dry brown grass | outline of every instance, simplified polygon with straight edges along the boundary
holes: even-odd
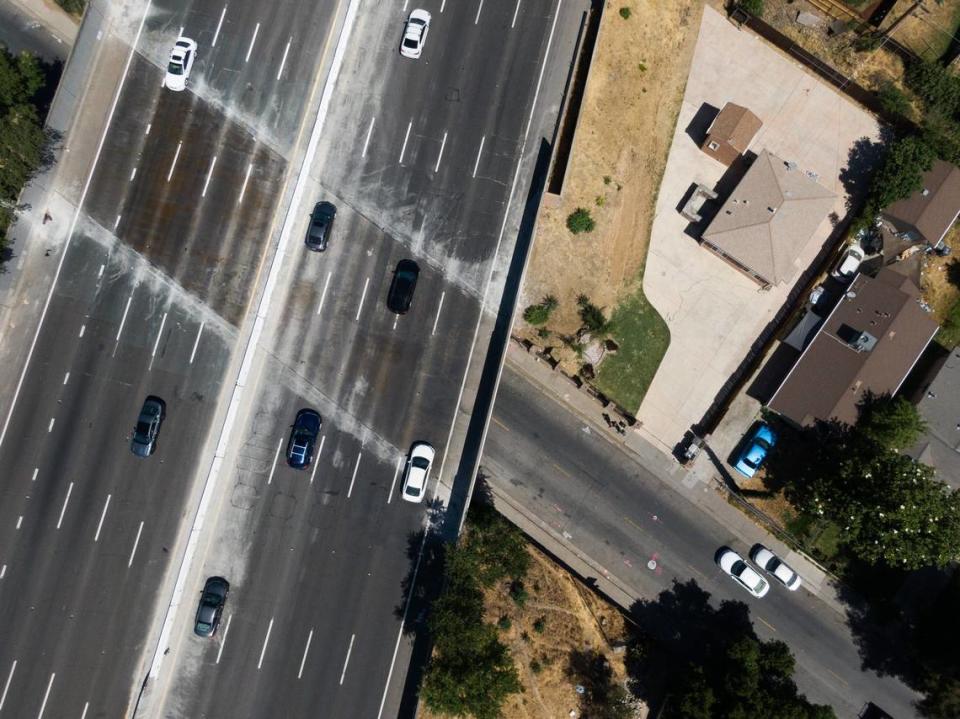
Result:
[[[903,45],[930,61],[936,61],[950,45],[951,35],[956,34],[960,18],[960,4],[952,0],[945,0],[941,5],[936,2],[928,2],[905,19],[894,30],[893,37]],[[899,0],[885,20],[880,29],[885,29],[891,26],[914,4],[914,0]]]
[[[567,660],[572,650],[592,648],[605,653],[616,676],[622,681],[625,676],[622,653],[614,652],[610,644],[624,638],[624,618],[616,608],[605,602],[535,548],[530,547],[531,565],[524,583],[530,596],[522,609],[510,597],[505,585],[495,587],[486,593],[487,620],[495,623],[503,616],[509,617],[512,625],[509,630],[501,631],[502,640],[509,646],[521,678],[524,692],[511,698],[503,708],[503,719],[524,719],[565,718],[570,716],[570,711],[580,709],[573,682],[566,675]],[[542,633],[534,630],[534,622],[543,617],[545,627]],[[424,719],[441,719],[424,708],[419,715]],[[539,672],[530,668],[532,662],[539,662]]]
[[[922,287],[924,300],[929,304],[937,322],[942,324],[951,308],[960,298],[960,289],[948,280],[947,265],[957,261],[957,256],[940,257],[929,255],[925,258],[922,274]],[[955,248],[960,247],[960,225],[956,225],[952,230],[947,233],[945,240],[948,245]]]
[[[558,206],[544,206],[539,217],[537,234],[524,289],[523,304],[537,303],[545,294],[555,295],[561,303],[548,325],[555,333],[572,334],[580,327],[575,298],[582,293],[609,313],[616,304],[636,288],[646,255],[655,200],[668,153],[700,23],[704,0],[623,0],[615,4],[609,3],[604,13],[596,53],[585,94],[562,199]],[[566,217],[577,207],[587,207],[597,222],[593,233],[574,236],[565,228]],[[519,333],[536,341],[535,331],[520,321],[517,328]],[[629,7],[633,14],[626,20],[619,15],[620,7]]]

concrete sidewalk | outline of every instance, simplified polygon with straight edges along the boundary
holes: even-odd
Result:
[[[593,399],[577,388],[560,373],[552,370],[548,364],[511,341],[507,354],[507,364],[531,382],[560,400],[596,434],[610,442],[615,450],[628,451],[642,465],[664,483],[666,491],[678,492],[729,530],[747,545],[761,543],[773,550],[800,574],[810,592],[815,594],[840,615],[846,616],[846,604],[840,600],[837,589],[826,572],[804,555],[793,550],[728,502],[725,489],[720,486],[717,473],[704,452],[689,470],[645,439],[641,433],[629,429],[624,437],[607,425],[603,418],[604,409]],[[584,576],[604,577],[598,584],[602,591],[626,608],[640,595],[623,578],[612,576],[608,569],[592,561],[564,538],[554,533],[542,518],[532,517],[520,507],[515,507],[507,516],[538,542],[576,570],[589,566]]]

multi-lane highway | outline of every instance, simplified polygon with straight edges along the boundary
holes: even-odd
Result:
[[[144,676],[144,658],[152,651],[151,634],[183,520],[190,514],[191,491],[209,461],[201,454],[247,305],[272,235],[274,212],[312,89],[321,75],[322,52],[333,27],[333,6],[289,2],[271,5],[233,0],[228,7],[190,2],[113,5],[115,29],[134,43],[93,173],[83,189],[84,202],[70,222],[72,232],[29,357],[16,387],[4,387],[0,467],[0,717],[115,717],[125,715]],[[152,393],[167,402],[167,416],[156,453],[145,461],[129,451],[130,434],[143,398]],[[190,92],[176,94],[161,88],[166,56],[180,29],[202,44]],[[111,78],[107,56],[92,68],[94,87],[100,75]],[[97,144],[101,138],[73,137],[66,147]]]
[[[420,61],[401,60],[397,51],[405,15],[399,3],[383,7],[362,3],[332,96],[320,146],[279,275],[278,293],[261,346],[247,410],[234,426],[235,447],[221,476],[220,500],[190,578],[191,598],[178,615],[163,670],[166,693],[159,717],[224,717],[297,716],[367,717],[395,716],[407,667],[401,633],[406,581],[416,563],[428,506],[405,503],[398,494],[402,462],[412,442],[426,439],[438,449],[435,476],[445,457],[489,277],[499,247],[512,252],[517,206],[508,203],[527,194],[513,185],[525,181],[541,136],[550,133],[583,6],[554,0],[503,4],[437,2],[423,5],[434,15],[428,41]],[[220,634],[212,641],[190,636],[195,597],[206,575],[229,577],[232,587]],[[306,472],[287,468],[283,454],[294,413],[303,406],[317,409],[324,419],[316,464]],[[310,254],[301,243],[310,206],[319,199],[333,202],[340,208],[327,252]],[[412,257],[422,269],[410,313],[397,317],[384,302],[398,260]]]
[[[861,668],[857,642],[843,615],[803,588],[791,593],[777,585],[762,599],[754,599],[723,574],[713,561],[716,549],[726,544],[745,554],[751,546],[695,503],[691,493],[704,491],[702,487],[687,489],[674,479],[672,486],[604,436],[602,430],[590,431],[581,419],[508,363],[504,372],[485,449],[483,468],[497,494],[513,505],[551,531],[562,545],[571,546],[606,570],[622,591],[638,599],[653,599],[675,581],[693,580],[718,600],[731,599],[748,603],[756,632],[763,638],[786,641],[797,660],[796,682],[813,702],[831,704],[839,717],[852,719],[871,700],[896,717],[914,717],[917,695],[896,677],[882,677]],[[646,564],[655,559],[653,570]]]

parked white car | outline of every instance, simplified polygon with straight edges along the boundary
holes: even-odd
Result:
[[[431,445],[425,442],[417,442],[411,448],[404,474],[402,489],[402,498],[410,502],[419,503],[423,498],[426,492],[431,467],[435,457],[435,450]]]
[[[802,584],[800,576],[771,551],[762,545],[757,544],[753,549],[750,556],[753,562],[764,571],[772,575],[788,589],[795,592]]]
[[[426,40],[431,20],[431,14],[424,9],[414,9],[410,14],[406,23],[403,37],[400,47],[401,55],[408,58],[416,59],[420,57]]]
[[[720,550],[716,559],[718,565],[739,584],[754,596],[760,598],[768,593],[770,586],[741,556],[731,549],[725,547]]]
[[[852,281],[865,257],[863,249],[858,245],[855,244],[848,247],[841,257],[836,267],[832,273],[833,277],[839,281],[847,283]]]
[[[164,87],[174,91],[184,91],[196,56],[197,44],[194,40],[182,36],[177,39],[171,52],[164,81]]]

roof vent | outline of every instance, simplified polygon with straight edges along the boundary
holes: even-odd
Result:
[[[776,208],[772,207],[773,206],[768,206],[767,209],[769,213],[773,214],[776,212]]]
[[[797,163],[792,161],[786,161],[785,164],[786,168],[791,171],[796,170],[798,167]]]
[[[874,348],[877,342],[877,338],[865,331],[860,331],[849,343],[851,347],[858,352],[869,352]]]
[[[930,194],[928,189],[926,188],[924,188],[921,193],[924,197],[928,196]]]

